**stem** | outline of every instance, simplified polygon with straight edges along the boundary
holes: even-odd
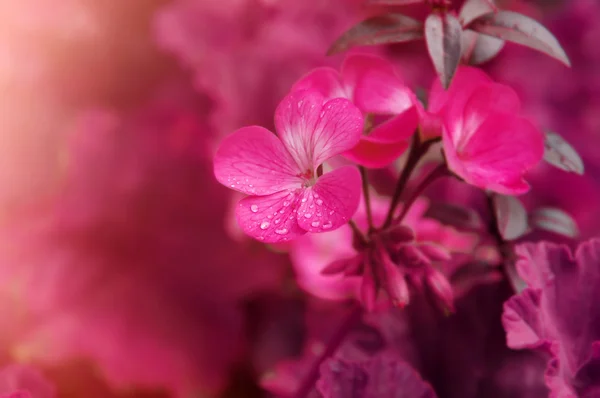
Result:
[[[370,233],[373,229],[373,222],[371,205],[370,200],[369,183],[367,174],[367,170],[363,166],[359,166],[360,171],[362,179],[362,185],[365,204],[367,218],[368,224],[368,232]]]
[[[506,261],[510,256],[511,252],[510,244],[504,240],[498,228],[498,221],[495,210],[492,195],[488,193],[487,197],[487,201],[488,209],[490,213],[490,223],[488,227],[488,230],[496,242],[502,258],[501,270],[502,274],[516,293],[517,290],[514,285],[511,276],[507,267]]]
[[[407,214],[410,208],[415,201],[426,188],[433,182],[437,179],[441,177],[449,175],[447,167],[445,163],[442,163],[429,173],[413,192],[409,199],[405,202],[401,214],[394,220],[394,224],[399,224]]]
[[[354,325],[360,318],[362,313],[360,305],[356,305],[350,312],[340,325],[331,338],[324,350],[313,363],[309,371],[297,391],[292,398],[305,398],[310,393],[319,377],[319,373],[320,367],[323,362],[334,354],[341,345]]]
[[[349,220],[348,223],[351,228],[353,231],[355,237],[359,240],[362,245],[367,246],[368,243],[366,238],[365,237],[362,232],[353,220]]]
[[[383,230],[392,224],[394,213],[399,205],[401,196],[411,175],[422,157],[436,141],[440,141],[437,138],[421,143],[419,134],[417,132],[413,137],[413,139],[408,157],[407,162],[398,180],[385,221],[382,227]]]

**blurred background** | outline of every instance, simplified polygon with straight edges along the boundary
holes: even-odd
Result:
[[[326,48],[345,30],[376,10],[366,8],[361,0],[1,0],[0,5],[0,341],[0,365],[29,364],[41,371],[60,397],[261,397],[258,382],[281,360],[302,353],[307,334],[306,309],[314,299],[297,287],[291,262],[285,251],[266,247],[243,236],[234,223],[231,206],[240,198],[214,181],[211,157],[220,139],[243,125],[258,124],[272,129],[274,108],[296,79],[315,66],[339,66],[343,56],[325,57]],[[508,43],[498,57],[483,67],[497,79],[514,87],[522,97],[527,113],[544,129],[560,133],[581,153],[587,167],[584,178],[540,166],[531,177],[535,192],[524,199],[529,206],[538,203],[564,208],[578,221],[582,239],[600,234],[600,22],[600,3],[596,0],[497,0],[504,7],[518,10],[543,22],[558,38],[573,62],[572,70],[534,51]],[[413,89],[427,89],[434,75],[422,42],[366,49],[391,57]]]

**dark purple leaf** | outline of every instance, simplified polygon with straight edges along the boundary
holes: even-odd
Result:
[[[506,240],[512,240],[517,239],[526,233],[528,229],[528,222],[526,209],[518,199],[512,196],[498,195],[493,196],[494,209],[500,234]]]
[[[501,50],[504,46],[504,41],[500,39],[491,36],[480,34],[470,30],[463,30],[463,61],[472,65],[476,65],[484,63],[494,58]]]
[[[323,363],[321,367],[321,377],[317,384],[317,388],[324,398],[435,398],[436,394],[428,383],[422,380],[418,373],[408,364],[392,353],[383,353],[369,360],[360,362],[331,359]]]
[[[559,135],[555,133],[547,133],[545,139],[545,147],[544,160],[554,166],[566,171],[575,173],[581,175],[584,173],[584,165],[582,160],[575,149]]]
[[[368,5],[380,5],[401,6],[424,3],[427,0],[367,0],[366,3]]]
[[[576,222],[570,215],[559,209],[553,208],[540,208],[534,212],[531,218],[531,224],[537,228],[549,231],[572,238],[576,238],[579,234],[578,228]]]
[[[493,0],[466,0],[461,9],[459,13],[459,19],[463,27],[467,26],[469,24],[476,19],[484,15],[498,10]]]
[[[542,25],[538,22],[524,15],[510,11],[499,11],[487,14],[477,19],[470,24],[469,28],[477,32],[520,44],[537,50],[557,59],[566,65],[571,66],[568,57],[555,37]]]
[[[423,24],[417,20],[402,14],[384,14],[386,15],[377,16],[364,20],[347,31],[339,38],[333,44],[328,51],[328,55],[339,53],[356,46],[365,46],[404,42],[423,39]]]
[[[433,203],[424,214],[424,217],[436,219],[437,220],[444,224],[453,226],[459,229],[472,230],[479,230],[484,226],[478,213],[474,210],[470,208],[458,205],[441,202],[439,203]]]
[[[451,14],[431,13],[425,21],[425,38],[429,54],[444,87],[448,88],[459,64],[462,54],[461,48],[462,44],[462,28],[457,18]]]

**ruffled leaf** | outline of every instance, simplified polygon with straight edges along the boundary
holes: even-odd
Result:
[[[538,22],[524,15],[511,11],[497,11],[499,12],[487,14],[477,19],[470,24],[469,28],[477,32],[488,35],[519,44],[532,48],[548,55],[558,60],[567,66],[571,65],[568,57],[558,41],[545,27]]]
[[[577,223],[570,215],[560,209],[552,208],[539,208],[531,215],[531,223],[534,227],[552,232],[572,238],[576,238],[579,234]]]
[[[453,14],[447,14],[433,13],[428,16],[425,22],[425,38],[429,54],[444,87],[448,88],[457,69],[462,55],[462,27],[458,19]]]
[[[583,161],[575,149],[559,135],[555,133],[547,133],[545,137],[545,145],[544,160],[552,165],[565,171],[572,172],[581,175],[584,173],[584,165]]]
[[[402,14],[386,14],[367,19],[351,28],[335,41],[328,51],[328,55],[336,54],[356,46],[367,46],[384,44],[405,42],[423,39],[423,24],[417,20]]]
[[[494,195],[493,200],[495,214],[496,216],[498,229],[502,237],[506,240],[513,240],[517,239],[526,233],[528,229],[527,212],[521,202],[516,197],[501,195]]]
[[[463,55],[462,57],[464,62],[473,65],[478,65],[489,61],[498,55],[499,53],[504,47],[505,42],[502,40],[491,36],[480,34],[470,30],[463,30]]]

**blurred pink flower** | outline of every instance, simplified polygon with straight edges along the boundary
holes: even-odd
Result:
[[[237,221],[247,234],[262,241],[273,243],[293,239],[307,232],[324,232],[338,228],[349,220],[356,210],[360,196],[361,183],[359,171],[354,166],[345,166],[321,175],[318,169],[326,160],[351,148],[358,142],[362,130],[363,118],[359,110],[348,100],[340,98],[325,101],[324,97],[315,90],[301,90],[288,95],[277,108],[275,118],[278,137],[262,127],[254,126],[242,128],[226,138],[218,149],[214,159],[215,174],[219,183],[246,194],[252,195],[240,201],[236,210]]]
[[[0,370],[0,397],[5,398],[53,398],[56,396],[55,387],[36,369],[30,366],[17,364],[12,364],[5,367]]]

